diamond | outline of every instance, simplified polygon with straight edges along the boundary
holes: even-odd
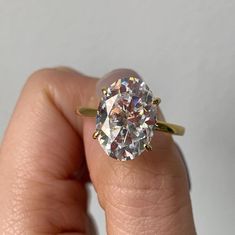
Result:
[[[122,78],[111,84],[101,98],[96,117],[96,131],[99,133],[98,140],[106,153],[111,157],[122,161],[131,160],[137,157],[145,150],[145,146],[149,144],[152,138],[157,116],[157,108],[153,101],[153,95],[149,88],[142,79],[133,77],[129,77],[125,78]]]

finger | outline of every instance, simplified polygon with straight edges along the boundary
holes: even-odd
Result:
[[[82,233],[86,233],[87,229],[88,217],[86,213],[87,201],[87,193],[83,183],[73,179],[73,173],[79,170],[83,163],[84,159],[83,143],[81,139],[82,129],[82,122],[75,117],[74,110],[77,105],[92,102],[92,95],[89,91],[94,90],[95,83],[95,79],[90,79],[76,72],[63,68],[57,69],[47,69],[39,71],[33,74],[28,81],[23,90],[8,128],[1,146],[0,169],[0,185],[1,189],[0,200],[0,231],[4,234],[35,234]]]
[[[152,143],[153,152],[146,152],[139,157],[132,161],[122,162],[107,157],[97,141],[93,141],[91,137],[95,129],[95,121],[91,119],[84,119],[84,139],[86,156],[91,179],[97,191],[100,203],[105,210],[108,234],[162,234],[167,235],[186,234],[195,235],[186,171],[179,152],[170,135],[163,133],[155,133]],[[105,78],[105,82],[100,82],[99,86],[104,85],[107,80],[111,82],[131,73],[135,76],[137,73],[126,70],[119,70],[108,74]]]

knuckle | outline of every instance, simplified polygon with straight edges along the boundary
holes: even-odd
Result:
[[[63,94],[63,87],[69,86],[69,83],[71,83],[71,79],[67,79],[67,77],[64,73],[59,70],[55,68],[44,68],[38,70],[34,72],[29,76],[23,89],[24,93],[29,93],[31,97],[33,97],[35,101],[38,101],[41,105],[41,103],[45,104],[45,102],[48,102],[54,105],[55,105],[56,101],[55,103],[56,94]]]
[[[58,78],[58,71],[55,70],[57,69],[49,68],[45,68],[37,70],[30,75],[26,83],[26,87],[28,84],[29,86],[33,85],[37,85],[42,84],[54,82],[53,81],[57,76]]]
[[[64,78],[67,75],[79,77],[83,77],[84,75],[78,71],[72,68],[64,66],[59,66],[61,67],[49,68],[44,68],[37,70],[30,75],[27,83],[31,83],[46,82],[52,82],[56,79]]]

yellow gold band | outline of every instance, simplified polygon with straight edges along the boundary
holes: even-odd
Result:
[[[158,131],[164,132],[177,135],[184,135],[185,131],[185,128],[179,125],[169,123],[162,121],[157,120],[156,122],[155,129]],[[97,109],[84,107],[80,107],[76,110],[76,114],[80,116],[89,117],[95,117],[97,113]]]

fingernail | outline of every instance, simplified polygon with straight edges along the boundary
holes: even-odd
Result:
[[[109,87],[109,85],[121,78],[126,77],[131,77],[131,76],[140,78],[140,75],[136,72],[134,70],[123,68],[119,69],[116,69],[104,75],[103,78],[98,81],[96,85],[96,92],[98,97],[102,96],[102,89],[108,87]]]

